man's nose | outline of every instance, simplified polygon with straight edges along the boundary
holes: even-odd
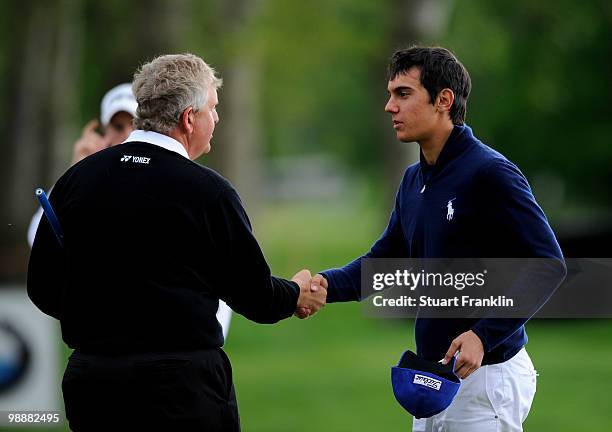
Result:
[[[391,98],[390,98],[384,108],[385,112],[392,113],[397,113],[398,111],[397,103],[396,105]]]

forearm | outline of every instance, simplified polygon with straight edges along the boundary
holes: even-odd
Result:
[[[528,259],[523,267],[508,289],[504,291],[504,295],[517,300],[515,316],[510,318],[496,318],[494,314],[483,318],[476,322],[472,329],[481,339],[486,352],[490,351],[502,343],[522,326],[545,304],[565,278],[566,272],[564,261],[554,258]]]
[[[331,303],[338,302],[361,301],[361,259],[364,257],[360,257],[341,268],[333,269],[329,269],[319,273],[326,278],[328,285],[327,303]]]
[[[269,276],[267,281],[263,280],[258,283],[249,282],[245,287],[247,291],[251,291],[251,293],[235,294],[221,297],[234,311],[244,316],[248,319],[255,322],[263,324],[272,324],[292,316],[296,308],[299,292],[299,286],[294,282],[272,276]]]

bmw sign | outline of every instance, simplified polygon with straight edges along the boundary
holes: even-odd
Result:
[[[27,373],[30,366],[31,351],[22,335],[7,321],[0,320],[0,395],[7,393],[14,387],[18,386],[20,382]]]

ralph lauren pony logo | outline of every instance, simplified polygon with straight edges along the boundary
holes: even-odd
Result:
[[[447,204],[447,213],[446,217],[448,221],[451,221],[453,219],[455,210],[453,207],[453,201],[457,198],[452,198],[454,199],[449,200]]]

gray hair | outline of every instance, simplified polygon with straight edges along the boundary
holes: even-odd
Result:
[[[215,71],[199,57],[192,54],[161,55],[145,64],[134,74],[132,89],[138,104],[134,125],[138,129],[167,134],[171,130],[176,127],[184,110],[191,106],[196,111],[202,108],[207,102],[209,88],[219,88],[223,81],[215,75]]]

